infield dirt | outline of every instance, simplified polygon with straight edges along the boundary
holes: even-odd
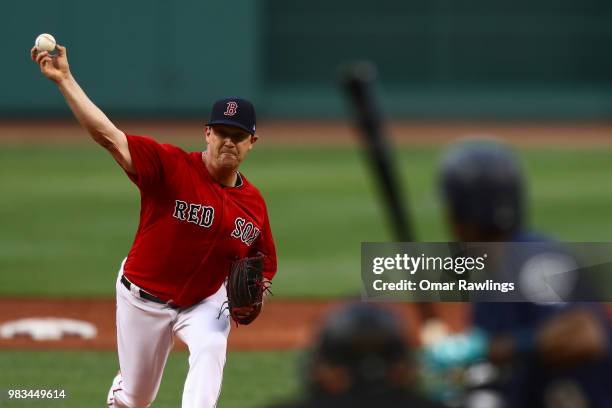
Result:
[[[35,341],[28,335],[21,335],[11,338],[0,338],[0,349],[112,349],[116,348],[115,315],[115,302],[110,299],[93,300],[89,299],[0,299],[0,325],[20,319],[53,317],[74,319],[94,324],[98,332],[94,339],[85,339],[74,336],[65,336],[61,340]],[[315,335],[318,327],[329,311],[341,305],[343,300],[328,301],[310,300],[273,300],[267,303],[258,319],[249,326],[237,326],[233,324],[229,339],[229,350],[267,350],[298,349],[308,346]],[[417,333],[422,322],[414,305],[407,304],[399,305],[384,305],[390,308],[404,321],[406,337],[414,344],[418,341]],[[435,304],[436,313],[454,330],[460,330],[465,324],[467,316],[464,304]],[[185,348],[183,344],[177,340],[178,347]]]

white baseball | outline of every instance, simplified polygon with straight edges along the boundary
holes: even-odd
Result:
[[[38,36],[35,41],[35,46],[39,52],[46,51],[50,52],[54,50],[56,46],[56,40],[51,34],[43,33]]]

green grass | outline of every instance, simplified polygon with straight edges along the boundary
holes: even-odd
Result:
[[[139,201],[137,190],[108,155],[97,146],[67,143],[48,145],[5,145],[0,148],[0,295],[57,296],[109,296],[113,294],[116,269],[129,249],[137,225]],[[262,191],[267,200],[279,256],[279,272],[275,281],[275,294],[280,297],[325,297],[357,294],[360,286],[360,242],[389,240],[389,229],[376,193],[376,188],[365,168],[360,152],[355,149],[338,147],[262,146],[255,150],[244,166],[245,173]],[[564,240],[591,241],[609,241],[612,221],[609,211],[612,201],[612,149],[532,149],[521,152],[530,177],[531,219],[533,225]],[[402,148],[398,153],[403,182],[411,202],[417,236],[421,240],[435,241],[448,239],[443,213],[434,182],[439,149],[422,148]]]
[[[0,352],[0,401],[0,407],[31,408],[77,408],[99,406],[105,406],[106,396],[112,380],[117,370],[116,352],[42,352],[38,351],[10,352]],[[297,373],[299,354],[295,352],[234,352],[228,354],[219,406],[225,408],[239,408],[260,407],[271,402],[286,398],[298,392]],[[157,408],[177,408],[180,404],[184,381],[187,371],[187,354],[183,352],[175,352],[170,355],[164,374],[158,396],[153,406]],[[61,400],[8,400],[7,389],[62,389],[66,391],[67,397]]]

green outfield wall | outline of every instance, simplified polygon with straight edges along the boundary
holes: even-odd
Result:
[[[94,100],[111,114],[129,116],[199,117],[205,114],[212,100],[223,95],[243,95],[255,101],[263,117],[335,118],[344,115],[346,110],[336,82],[338,67],[347,61],[372,60],[379,68],[381,97],[388,112],[402,117],[563,118],[607,119],[612,112],[612,2],[603,0],[516,0],[512,1],[458,0],[335,0],[285,1],[279,0],[185,1],[143,0],[96,2],[69,0],[50,2],[2,2],[3,76],[0,109],[1,117],[63,116],[68,113],[52,84],[42,78],[27,56],[36,34],[48,31],[69,47],[69,57],[74,74]]]

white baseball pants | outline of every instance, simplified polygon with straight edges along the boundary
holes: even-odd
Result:
[[[168,355],[173,346],[173,335],[177,335],[189,348],[189,369],[183,391],[182,408],[214,408],[220,392],[226,353],[227,339],[230,329],[230,323],[225,311],[219,318],[219,313],[227,297],[224,284],[217,292],[191,308],[178,310],[140,298],[134,284],[130,291],[119,281],[124,269],[122,263],[116,285],[117,297],[116,319],[118,351],[120,371],[114,380],[108,395],[108,406],[119,408],[142,408],[150,406],[157,394]]]

